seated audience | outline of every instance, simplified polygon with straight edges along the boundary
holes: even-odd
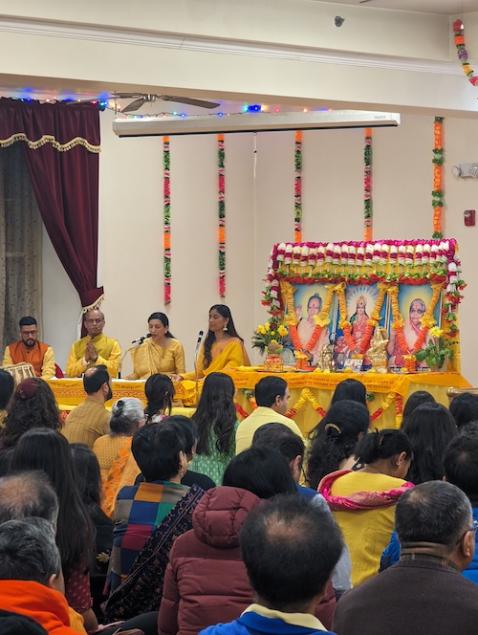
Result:
[[[402,426],[402,430],[408,437],[411,443],[413,456],[407,479],[415,484],[419,484],[427,481],[442,479],[444,475],[443,458],[446,447],[451,440],[457,433],[457,427],[449,411],[442,405],[435,403],[426,403],[416,407]]]
[[[54,430],[38,428],[25,433],[18,442],[12,455],[11,472],[30,470],[42,470],[48,477],[58,497],[59,507],[56,538],[61,557],[63,573],[65,581],[65,594],[69,605],[83,616],[86,630],[94,630],[98,624],[92,608],[92,600],[90,590],[89,567],[94,543],[93,532],[88,512],[82,500],[77,486],[74,468],[69,445],[65,438]]]
[[[303,465],[305,450],[304,441],[283,424],[277,423],[270,423],[260,427],[254,434],[252,448],[261,447],[278,450],[287,461],[299,494],[325,510],[330,511],[325,499],[317,491],[299,484],[303,471]],[[351,588],[350,576],[351,572],[351,566],[348,548],[344,545],[344,550],[332,575],[332,585],[337,596]]]
[[[329,633],[315,616],[317,606],[323,595],[333,569],[342,551],[342,542],[340,532],[330,515],[298,496],[286,497],[280,496],[264,503],[250,512],[240,534],[241,551],[256,601],[233,622],[210,627],[200,632],[204,635],[226,635],[230,634],[253,635],[270,633],[298,634]]]
[[[109,433],[98,438],[94,443],[92,448],[98,460],[100,468],[102,480],[105,481],[112,466],[115,461],[125,448],[130,449],[132,437],[137,430],[145,423],[145,417],[141,401],[136,398],[125,398],[119,400],[113,405],[109,422]]]
[[[151,375],[146,381],[145,386],[145,393],[147,404],[145,409],[146,423],[157,423],[167,416],[171,415],[175,390],[174,385],[170,377],[164,374],[159,373]]]
[[[275,422],[283,423],[299,436],[302,436],[300,429],[294,421],[285,416],[288,408],[289,392],[287,384],[285,380],[279,377],[267,376],[260,380],[255,387],[255,399],[257,406],[255,410],[239,424],[236,433],[236,455],[251,446],[253,437],[256,430],[261,426],[268,423]]]
[[[56,369],[54,352],[52,347],[38,340],[38,328],[37,321],[34,317],[28,316],[24,316],[19,320],[20,338],[19,340],[8,345],[4,351],[3,366],[13,365],[23,363],[31,364],[35,373],[35,376],[44,379],[48,379],[55,376]]]
[[[231,377],[222,373],[210,373],[204,381],[200,399],[192,420],[196,427],[198,436],[196,452],[191,465],[192,469],[208,476],[218,485],[222,484],[222,479],[226,466],[235,454],[235,435],[238,424],[234,400],[235,387]]]
[[[409,418],[413,411],[419,406],[423,404],[430,404],[436,403],[434,398],[429,391],[421,390],[420,391],[416,391],[410,394],[407,399],[404,406],[403,411],[402,427]]]
[[[108,588],[112,592],[126,579],[136,558],[145,546],[155,529],[163,523],[167,516],[171,522],[181,519],[188,525],[185,530],[191,529],[192,512],[198,500],[197,496],[198,492],[202,495],[203,491],[195,485],[191,488],[181,484],[181,479],[187,470],[187,459],[184,436],[175,425],[165,423],[146,425],[133,436],[132,452],[145,480],[137,485],[122,488],[118,494],[113,519],[115,523],[112,554],[108,574]]]
[[[60,416],[53,392],[48,384],[40,378],[27,378],[18,385],[14,393],[4,427],[0,434],[0,443],[3,448],[13,448],[21,436],[27,431],[34,428],[46,427],[57,431],[60,426]]]
[[[355,462],[354,450],[359,440],[367,433],[370,422],[369,410],[363,404],[350,400],[341,400],[331,406],[325,417],[321,420],[314,432],[314,436],[309,453],[307,468],[307,480],[311,488],[316,489],[324,476],[337,470],[351,468]]]
[[[99,465],[96,456],[86,445],[78,444],[72,444],[70,447],[74,465],[77,485],[83,502],[89,514],[92,525],[95,531],[95,549],[91,552],[90,575],[91,589],[93,600],[93,606],[96,616],[101,618],[102,614],[100,604],[106,599],[103,595],[104,588],[113,539],[113,521],[101,510],[101,478]]]
[[[367,406],[367,392],[363,383],[358,380],[352,378],[348,378],[338,383],[332,396],[331,405],[339,401],[346,400],[355,401],[364,405]]]
[[[454,419],[458,428],[460,428],[472,422],[478,422],[478,395],[467,392],[464,392],[454,397],[450,404],[450,412]]]
[[[7,410],[11,400],[14,390],[14,380],[12,375],[8,372],[4,370],[0,369],[0,428],[2,428],[4,424],[8,412]]]
[[[401,495],[414,485],[403,480],[408,471],[412,454],[410,442],[403,432],[396,430],[383,430],[379,432],[370,433],[363,437],[356,449],[359,469],[353,471],[343,470],[330,474],[322,479],[319,488],[329,505],[342,532],[350,553],[352,564],[352,585],[357,586],[378,572],[382,552],[390,540],[394,526],[395,505]]]
[[[37,622],[30,618],[19,614],[8,611],[0,610],[0,632],[4,635],[48,635],[47,631]]]
[[[399,563],[345,595],[338,604],[334,622],[334,629],[338,635],[423,635],[448,635],[453,632],[462,635],[475,635],[478,618],[478,586],[463,577],[460,572],[467,568],[474,555],[476,527],[473,522],[471,506],[465,494],[455,486],[442,481],[432,481],[417,486],[402,496],[396,507],[396,526],[402,550]]]
[[[67,363],[66,374],[69,377],[81,377],[86,370],[95,366],[103,366],[107,369],[109,376],[114,378],[118,376],[118,371],[121,358],[121,350],[118,341],[103,334],[105,323],[104,315],[99,309],[91,309],[84,314],[84,326],[88,335],[73,343],[69,355]]]
[[[64,427],[62,431],[67,440],[71,443],[82,443],[91,448],[96,440],[109,432],[110,413],[105,407],[105,402],[112,398],[112,394],[110,378],[105,366],[97,366],[87,370],[83,377],[83,386],[87,396],[84,402],[72,410],[66,419]]]
[[[196,454],[197,442],[197,432],[195,427],[191,420],[187,417],[179,415],[173,415],[164,421],[174,426],[183,437],[183,441],[187,460],[187,469],[181,480],[181,484],[188,486],[196,485],[205,491],[215,487],[215,483],[209,476],[194,470],[189,469],[193,462]]]
[[[75,635],[75,631],[71,628],[67,602],[63,594],[64,587],[60,555],[56,545],[53,525],[42,518],[29,518],[25,520],[11,520],[0,524],[0,605],[3,609],[27,616],[43,626],[50,635]]]

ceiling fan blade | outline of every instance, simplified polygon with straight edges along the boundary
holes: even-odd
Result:
[[[118,98],[123,99],[128,98],[132,98],[130,99],[142,97],[145,95],[142,93],[116,93],[116,92],[111,94],[111,99]]]
[[[159,98],[164,101],[174,102],[182,104],[196,106],[211,109],[216,108],[221,104],[214,102],[206,101],[192,98],[164,95]]]
[[[147,102],[147,101],[146,97],[141,97],[137,99],[136,99],[131,102],[120,111],[123,113],[133,112],[139,109],[143,104]]]

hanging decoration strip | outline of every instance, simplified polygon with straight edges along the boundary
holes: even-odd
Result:
[[[443,138],[443,117],[435,117],[434,124],[434,132],[433,167],[433,187],[432,196],[433,218],[433,238],[438,239],[443,238],[442,217],[444,203],[443,180],[443,165],[444,161]]]
[[[217,134],[218,154],[218,255],[219,277],[218,281],[219,291],[219,296],[223,299],[226,295],[226,228],[225,224],[226,218],[225,195],[225,147],[223,134]]]
[[[163,137],[163,255],[164,287],[164,300],[165,306],[171,302],[171,217],[170,194],[170,143],[168,135]]]
[[[464,73],[472,85],[477,86],[478,84],[478,76],[474,74],[474,71],[469,62],[469,55],[465,46],[464,25],[461,19],[458,19],[453,22],[454,40],[457,50],[458,57],[461,62]]]
[[[364,157],[364,241],[371,241],[373,238],[373,212],[372,189],[372,162],[373,158],[372,139],[372,128],[365,128],[365,134]]]
[[[294,242],[302,242],[302,165],[303,161],[302,150],[302,144],[303,136],[301,131],[295,131],[295,142],[294,165],[295,171],[294,194]]]

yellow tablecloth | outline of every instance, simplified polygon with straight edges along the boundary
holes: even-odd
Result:
[[[418,390],[428,390],[440,404],[448,405],[447,391],[450,387],[467,388],[471,386],[463,376],[455,372],[436,373],[432,372],[412,374],[382,374],[370,372],[361,374],[313,372],[309,373],[285,372],[273,374],[286,379],[291,394],[289,415],[296,421],[304,434],[308,434],[317,424],[329,406],[332,394],[337,384],[347,378],[356,378],[364,384],[370,396],[369,407],[374,426],[378,428],[399,427],[403,403],[411,392]],[[243,368],[225,371],[234,381],[237,391],[236,400],[239,405],[240,415],[245,416],[253,410],[254,406],[253,392],[255,384],[269,373],[261,372],[253,368],[241,367]]]

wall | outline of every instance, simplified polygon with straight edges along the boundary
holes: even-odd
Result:
[[[160,138],[118,139],[111,132],[111,114],[107,112],[101,114],[102,144],[100,183],[100,276],[106,292],[105,309],[108,331],[125,347],[131,339],[146,332],[146,319],[150,312],[163,309],[162,292],[162,148]],[[226,135],[226,189],[228,242],[228,294],[225,302],[231,306],[239,330],[248,344],[253,328],[265,315],[259,300],[272,243],[293,238],[293,133]],[[173,259],[173,303],[168,310],[172,331],[185,343],[190,368],[197,331],[205,327],[208,307],[217,301],[217,249],[215,229],[217,220],[216,147],[214,136],[171,138],[171,164]],[[433,117],[421,115],[405,115],[399,129],[379,129],[374,132],[374,222],[376,238],[408,238],[429,237],[431,233],[431,151],[433,144]],[[303,184],[304,240],[360,239],[362,234],[362,210],[363,133],[359,130],[305,132],[303,148],[304,160]],[[478,355],[474,317],[478,312],[478,273],[475,264],[477,229],[463,227],[463,209],[478,207],[478,180],[462,181],[450,175],[453,163],[478,160],[474,149],[478,143],[478,125],[473,120],[452,118],[445,121],[446,175],[446,233],[459,239],[464,275],[468,283],[461,312],[464,375],[478,384],[475,360]],[[50,246],[44,248],[44,320],[46,337],[58,350],[59,361],[64,364],[69,340],[74,338],[79,306],[74,293]]]

